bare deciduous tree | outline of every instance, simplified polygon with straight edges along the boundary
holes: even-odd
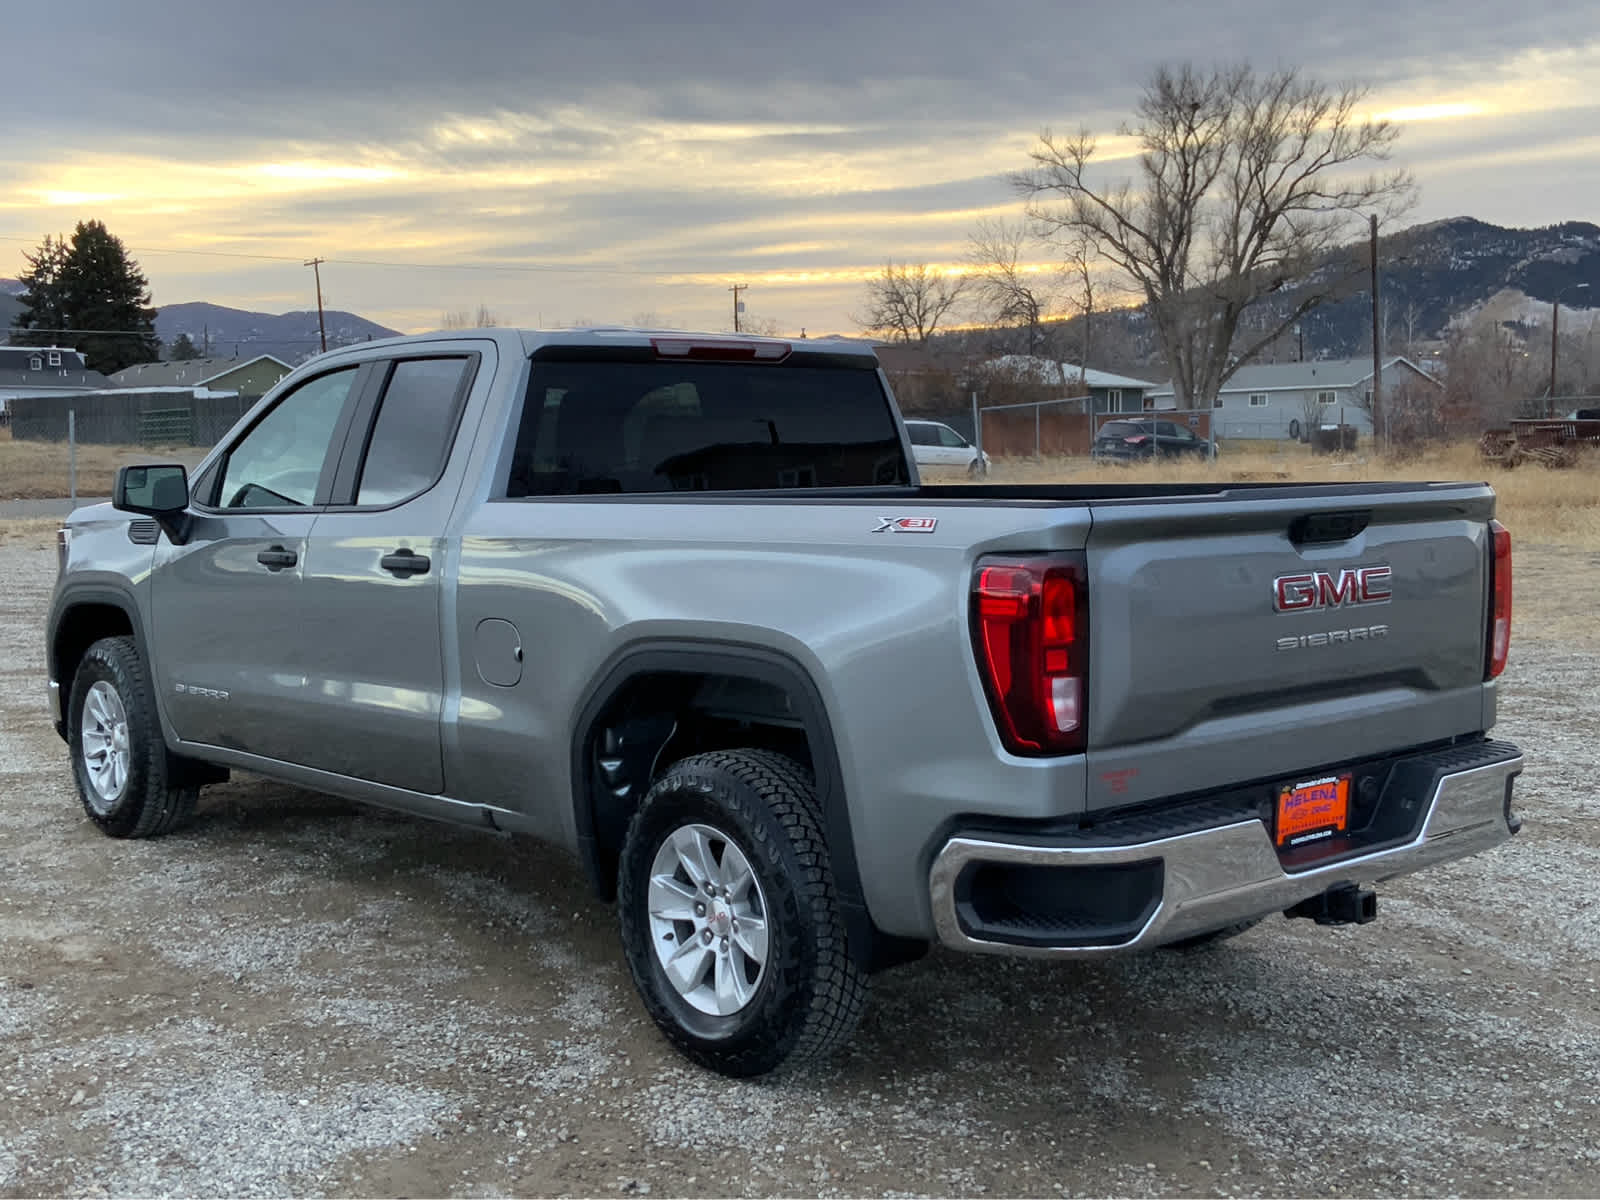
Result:
[[[1301,408],[1300,441],[1309,442],[1315,439],[1315,432],[1322,423],[1324,417],[1323,406],[1318,398],[1319,392],[1314,389],[1309,389],[1302,393]]]
[[[1547,385],[1547,366],[1530,357],[1520,340],[1492,320],[1482,318],[1452,332],[1443,355],[1446,401],[1451,411],[1470,428],[1503,425],[1513,418],[1544,416],[1543,385]]]
[[[445,313],[442,317],[440,328],[447,331],[496,327],[499,323],[497,316],[487,305],[480,303],[475,313],[467,309],[461,309]]]
[[[1092,268],[1097,256],[1093,240],[1087,233],[1080,231],[1065,238],[1064,274],[1069,281],[1070,302],[1079,317],[1080,331],[1079,361],[1080,371],[1080,383],[1087,393],[1087,371],[1093,344],[1093,334],[1097,287]]]
[[[1349,176],[1357,167],[1387,159],[1400,131],[1390,123],[1357,115],[1367,89],[1356,85],[1328,86],[1287,69],[1260,76],[1244,65],[1202,72],[1187,65],[1159,69],[1144,90],[1134,121],[1119,131],[1140,146],[1135,179],[1098,183],[1095,138],[1086,130],[1062,140],[1045,129],[1032,156],[1034,167],[1012,178],[1032,218],[1061,240],[1085,235],[1144,300],[1169,362],[1180,407],[1207,408],[1235,369],[1335,292],[1341,280],[1308,277],[1314,264],[1352,232],[1353,217],[1371,211],[1390,219],[1410,205],[1415,189],[1406,172]],[[1301,287],[1281,316],[1235,347],[1241,316],[1291,282]]]
[[[1025,223],[983,219],[969,238],[967,258],[973,269],[969,291],[974,295],[979,318],[988,324],[1015,326],[1025,331],[1027,355],[1039,354],[1043,339],[1043,322],[1055,300],[1051,279],[1029,269],[1024,253],[1031,236]]]
[[[742,333],[766,337],[776,337],[781,330],[777,319],[742,314],[740,324]]]
[[[879,274],[868,280],[868,306],[865,315],[851,318],[862,328],[893,340],[924,346],[964,292],[967,284],[967,277],[945,273],[921,264],[898,266],[890,259]]]

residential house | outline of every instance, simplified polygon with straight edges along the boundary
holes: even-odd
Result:
[[[119,388],[137,388],[145,390],[169,387],[202,388],[212,391],[234,392],[243,397],[261,397],[293,369],[291,365],[271,355],[260,355],[255,357],[201,358],[189,360],[170,360],[133,365],[110,376],[112,385]]]
[[[109,384],[105,376],[86,367],[84,356],[77,350],[59,347],[32,347],[0,345],[0,423],[10,419],[10,400],[28,397],[60,397],[104,388]]]
[[[1023,355],[1009,355],[992,360],[983,367],[987,373],[1008,376],[1019,381],[1061,389],[1061,394],[1079,396],[1087,389],[1084,406],[1080,411],[1101,414],[1145,411],[1153,407],[1147,400],[1161,386],[1154,382],[1090,368],[1086,370],[1076,364]]]
[[[1369,435],[1372,429],[1371,402],[1372,358],[1361,358],[1249,364],[1238,368],[1222,388],[1215,402],[1217,436],[1224,439],[1277,439],[1302,437],[1312,425],[1348,424]],[[1405,357],[1394,356],[1383,363],[1383,397],[1391,402],[1420,388],[1441,389],[1440,383],[1428,372]],[[1152,393],[1156,408],[1175,408],[1176,396],[1170,384]]]

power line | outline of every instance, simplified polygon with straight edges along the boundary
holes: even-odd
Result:
[[[72,328],[25,328],[13,327],[9,330],[0,329],[0,334],[8,333],[23,336],[42,334],[78,334],[104,336],[132,336],[158,338],[158,334],[148,330],[115,330]],[[259,343],[282,344],[316,344],[321,340],[317,337],[280,337],[271,335],[262,337],[224,338],[220,340],[246,344]],[[18,349],[18,345],[13,343],[5,348]]]
[[[359,258],[334,258],[321,260],[329,264],[404,269],[525,273],[601,274],[633,277],[662,278],[684,274],[686,272],[591,265],[458,263],[405,262]],[[131,253],[218,257],[260,261],[306,264],[297,256],[215,250],[147,247],[124,247]],[[35,239],[16,235],[0,235],[0,240],[32,244]]]

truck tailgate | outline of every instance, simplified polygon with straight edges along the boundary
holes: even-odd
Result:
[[[1307,774],[1315,768],[1477,732],[1492,722],[1492,690],[1484,686],[1488,535],[1494,494],[1484,485],[1399,486],[1392,492],[1316,495],[1313,491],[1232,497],[1223,505],[1179,499],[1096,504],[1087,549],[1091,598],[1088,805],[1100,809],[1249,781]]]

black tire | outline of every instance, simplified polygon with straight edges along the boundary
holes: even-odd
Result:
[[[111,637],[95,642],[82,657],[73,679],[68,710],[69,743],[75,783],[86,814],[107,835],[124,839],[161,836],[178,828],[193,816],[198,796],[198,787],[175,783],[180,765],[165,749],[148,672],[131,637]],[[95,789],[85,757],[83,712],[92,688],[103,682],[114,690],[124,712],[128,758],[126,780],[116,797],[108,800]]]
[[[670,1042],[696,1063],[730,1077],[749,1077],[826,1054],[848,1041],[857,1024],[866,999],[866,974],[850,957],[812,776],[802,765],[785,756],[762,749],[704,753],[675,763],[652,785],[629,824],[619,865],[619,903],[622,940],[633,977],[647,1010]],[[767,943],[765,962],[749,1000],[726,1017],[698,1010],[668,979],[656,950],[649,906],[650,877],[656,856],[674,832],[691,825],[707,825],[726,835],[747,861],[763,896]]]
[[[1233,938],[1253,928],[1266,918],[1258,917],[1227,926],[1223,928],[1165,944],[1162,949],[1185,951],[1202,949]]]
[[[967,474],[971,478],[986,478],[990,469],[981,457],[974,457],[969,463]]]

